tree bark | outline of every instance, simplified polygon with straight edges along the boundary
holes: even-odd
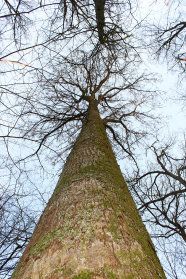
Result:
[[[105,4],[105,0],[94,0],[95,4],[96,19],[98,32],[99,40],[101,44],[104,44],[104,32],[105,18],[104,14]]]
[[[37,225],[30,242],[25,251],[11,279],[39,279],[43,278],[48,279],[71,278],[75,279],[112,278],[121,278],[126,279],[133,278],[138,279],[165,278],[161,265],[157,256],[153,245],[148,234],[126,185],[106,134],[105,128],[99,114],[95,100],[90,104],[86,119],[81,132],[67,160],[62,173],[55,190]]]

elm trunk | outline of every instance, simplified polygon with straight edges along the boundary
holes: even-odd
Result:
[[[67,160],[62,173],[55,190],[44,211],[37,225],[30,242],[25,251],[15,271],[12,276],[12,279],[18,278],[23,279],[50,279],[69,278],[78,279],[110,278],[137,279],[166,278],[150,238],[138,212],[117,163],[96,105],[92,104],[89,108],[82,130]]]

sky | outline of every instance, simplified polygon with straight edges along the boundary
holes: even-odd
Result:
[[[165,91],[165,98],[167,99],[162,102],[162,109],[160,109],[161,113],[167,116],[167,128],[166,132],[174,135],[175,134],[182,133],[186,128],[186,103],[179,101],[181,93],[186,95],[186,81],[185,76],[181,75],[180,74],[179,70],[175,69],[171,70],[167,63],[166,59],[160,59],[159,61],[153,60],[148,54],[143,61],[146,68],[160,76],[160,80],[157,84],[158,89],[162,91],[162,97]],[[179,18],[180,13],[186,14],[186,2],[181,4],[180,7],[177,7],[177,1],[171,0],[162,0],[152,1],[138,0],[140,8],[140,15],[141,19],[145,19],[148,14],[148,21],[149,19],[153,22],[159,22],[162,24],[166,24],[167,20],[167,12],[169,13],[169,17]]]

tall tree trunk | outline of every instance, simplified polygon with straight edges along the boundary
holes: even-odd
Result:
[[[89,107],[86,119],[81,132],[68,158],[55,190],[37,225],[31,240],[20,261],[11,279],[19,278],[22,279],[44,279],[72,278],[76,279],[107,278],[121,278],[126,279],[133,278],[138,279],[165,278],[162,268],[156,254],[152,243],[139,215],[133,200],[128,190],[106,134],[105,128],[101,119],[95,101]]]

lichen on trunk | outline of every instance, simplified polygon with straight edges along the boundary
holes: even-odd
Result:
[[[163,271],[149,236],[138,212],[122,175],[106,133],[104,125],[98,110],[96,100],[90,103],[86,118],[84,122],[82,130],[67,160],[54,192],[37,225],[30,242],[11,279],[21,278],[19,279],[39,279],[43,278],[50,279],[66,278],[77,279],[85,278],[89,279],[100,278],[121,278],[126,279],[133,278],[138,279],[165,278]]]

